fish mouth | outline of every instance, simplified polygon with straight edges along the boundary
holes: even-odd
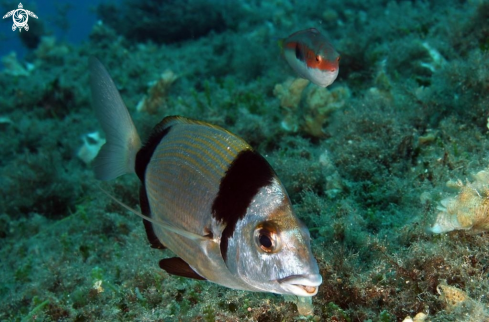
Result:
[[[317,274],[311,274],[309,275],[297,275],[291,276],[278,280],[281,285],[287,292],[287,293],[299,296],[313,296],[317,294],[319,285],[322,283],[322,279],[321,275]]]

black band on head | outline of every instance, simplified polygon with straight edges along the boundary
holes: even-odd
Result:
[[[212,207],[212,215],[218,221],[226,225],[221,237],[221,242],[220,246],[222,257],[226,261],[227,257],[228,239],[232,237],[238,221],[243,219],[252,200],[261,188],[265,186],[270,185],[275,174],[273,170],[266,160],[257,152],[250,150],[244,150],[239,153],[229,167],[221,181],[218,193]]]

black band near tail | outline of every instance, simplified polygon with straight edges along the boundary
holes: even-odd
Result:
[[[164,249],[166,248],[160,241],[156,235],[153,228],[153,224],[148,221],[143,219],[143,223],[145,228],[148,240],[150,243],[152,248],[160,249]],[[142,214],[146,216],[151,218],[151,213],[148,199],[145,187],[142,185],[140,189],[140,205]]]

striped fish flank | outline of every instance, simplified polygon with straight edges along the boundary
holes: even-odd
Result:
[[[176,256],[159,260],[159,266],[170,274],[209,281],[234,289],[306,296],[315,296],[322,281],[316,261],[311,252],[309,232],[296,216],[284,187],[268,162],[242,139],[223,128],[208,123],[179,116],[167,116],[157,125],[143,146],[130,116],[111,78],[101,63],[95,59],[90,59],[92,96],[95,112],[105,132],[107,141],[94,163],[96,178],[103,180],[109,180],[126,173],[135,172],[141,181],[140,196],[141,213],[130,209],[143,219],[148,239],[152,247],[170,249]]]
[[[157,216],[167,223],[194,233],[202,235],[211,225],[211,212],[212,204],[218,192],[220,182],[232,162],[240,152],[252,149],[245,141],[218,127],[207,123],[176,116],[166,118],[158,125],[148,143],[138,154],[137,159],[142,155],[152,151],[150,160],[145,165],[145,175],[139,177],[145,186],[152,211],[152,216]],[[205,213],[209,216],[200,216],[194,219],[196,213]],[[142,172],[136,168],[137,173]]]

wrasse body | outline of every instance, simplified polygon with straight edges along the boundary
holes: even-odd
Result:
[[[284,57],[289,64],[299,76],[308,80],[321,87],[326,87],[332,84],[338,75],[339,69],[339,64],[340,56],[328,40],[314,27],[309,29],[297,32],[284,39],[279,40],[279,45],[282,49]]]
[[[94,171],[98,179],[109,180],[126,173],[136,173],[141,181],[140,205],[149,242],[156,248],[170,248],[178,257],[160,260],[160,267],[172,274],[199,279],[205,279],[224,286],[236,289],[305,296],[315,296],[322,281],[316,261],[311,253],[309,232],[294,214],[289,198],[283,186],[268,162],[242,139],[222,128],[208,123],[177,116],[166,117],[155,128],[146,143],[142,145],[129,113],[108,73],[98,60],[90,60],[92,96],[95,112],[106,134],[107,142],[102,148],[94,163]]]

